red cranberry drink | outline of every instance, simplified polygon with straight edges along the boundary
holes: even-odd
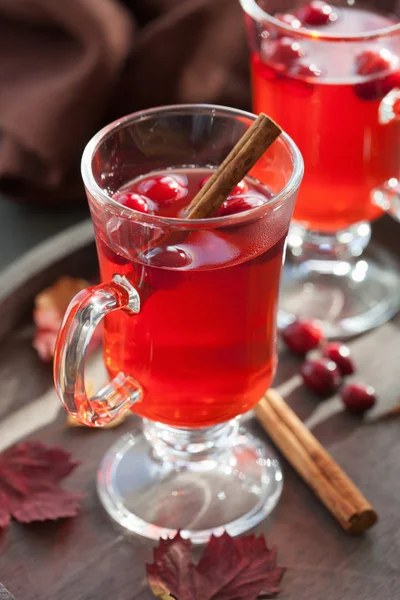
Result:
[[[399,23],[398,17],[358,4],[337,7],[318,0],[299,7],[299,3],[285,13],[275,13],[275,17],[288,28],[283,30],[267,24],[262,45],[252,55],[254,112],[264,111],[279,122],[298,144],[305,161],[305,177],[294,214],[295,219],[308,229],[323,232],[337,231],[364,220],[370,221],[381,215],[381,209],[371,201],[371,193],[385,182],[398,176],[400,161],[400,121],[385,119],[383,102],[384,97],[388,113],[400,110],[398,101],[391,102],[390,91],[400,86],[400,52],[398,36],[379,37],[378,31]],[[332,36],[345,40],[346,44],[332,43]],[[374,31],[378,33],[374,39],[364,39]],[[269,11],[269,2],[259,3]],[[307,30],[312,30],[314,35],[307,35]]]
[[[250,226],[231,225],[217,230],[192,232],[173,246],[165,242],[152,250],[130,257],[120,240],[134,234],[117,227],[108,239],[99,228],[98,249],[102,281],[110,281],[114,273],[126,275],[145,300],[139,314],[134,318],[119,311],[105,317],[105,362],[111,378],[121,371],[132,374],[144,389],[145,402],[133,405],[135,412],[151,420],[183,427],[202,427],[219,423],[243,413],[256,403],[271,383],[276,364],[276,317],[279,280],[288,220],[277,221],[269,233],[255,224]],[[150,173],[131,182],[114,194],[113,198],[128,209],[158,216],[179,218],[212,171],[192,168]],[[217,218],[259,208],[272,198],[269,190],[254,179],[248,178],[240,183],[218,212]]]
[[[94,226],[100,266],[100,283],[79,293],[71,302],[59,333],[54,363],[55,382],[60,399],[68,412],[85,425],[97,428],[108,424],[129,410],[143,418],[133,420],[134,433],[123,435],[104,456],[96,482],[104,509],[121,527],[152,539],[171,537],[178,531],[199,544],[225,531],[235,536],[258,524],[276,506],[283,486],[280,465],[260,440],[241,431],[236,417],[257,403],[272,381],[277,359],[276,316],[279,284],[285,241],[303,171],[302,157],[291,139],[266,118],[224,107],[209,105],[183,105],[155,108],[129,115],[103,128],[87,145],[82,158],[82,171]],[[104,318],[104,360],[110,376],[105,386],[89,398],[85,386],[85,359],[90,340]],[[218,177],[207,183],[217,169]]]

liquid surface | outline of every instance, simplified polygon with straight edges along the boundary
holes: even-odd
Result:
[[[227,420],[245,412],[256,403],[271,383],[276,364],[276,317],[279,280],[288,221],[275,211],[273,216],[211,231],[193,231],[173,245],[162,244],[148,253],[143,248],[149,245],[145,242],[139,253],[135,247],[138,243],[137,224],[132,210],[132,229],[120,234],[113,227],[106,237],[100,228],[96,231],[102,281],[109,281],[115,273],[127,275],[141,294],[142,305],[139,315],[130,316],[120,311],[108,315],[105,320],[105,362],[111,377],[122,371],[138,380],[143,388],[143,401],[133,407],[135,412],[146,418],[181,427],[197,427],[213,425]],[[167,191],[163,201],[151,200],[152,193],[146,186],[154,174],[131,183],[115,194],[115,199],[127,202],[126,194],[147,193],[151,212],[172,216],[181,214],[210,172],[206,170],[193,169],[174,173],[168,172],[154,176],[176,177],[183,184],[184,192],[178,186],[175,200],[170,201]],[[260,202],[268,201],[270,194],[254,182],[246,180],[246,188],[227,201],[233,204],[239,200],[251,203],[255,197]],[[113,234],[122,247],[121,236],[126,241],[122,252],[114,242]],[[162,186],[153,187],[154,197],[162,190]],[[119,222],[119,228],[127,225]]]
[[[364,220],[373,220],[383,213],[372,201],[373,191],[388,180],[399,176],[400,156],[400,126],[397,120],[381,123],[379,111],[382,100],[395,88],[400,86],[400,35],[368,42],[332,42],[278,35],[276,30],[270,32],[262,44],[260,51],[252,55],[252,68],[254,111],[268,113],[293,137],[302,152],[305,163],[305,174],[294,213],[294,218],[308,228],[326,232],[334,232]],[[325,25],[308,27],[322,33],[339,35],[360,34],[392,25],[396,22],[395,17],[356,7],[336,7],[337,19]]]

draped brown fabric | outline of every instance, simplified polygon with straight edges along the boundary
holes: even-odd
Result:
[[[85,143],[103,125],[113,119],[138,109],[170,103],[207,102],[249,108],[250,96],[247,67],[248,58],[241,9],[237,0],[93,0],[0,0],[0,186],[17,195],[29,196],[36,201],[59,201],[64,198],[83,197],[79,175],[79,160]]]

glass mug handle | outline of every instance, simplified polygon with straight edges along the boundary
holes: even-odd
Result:
[[[400,221],[400,179],[398,175],[388,181],[381,187],[374,192],[374,202],[381,208],[397,220]],[[384,125],[393,122],[400,122],[400,88],[393,88],[382,100],[379,107],[379,122]]]
[[[140,298],[137,291],[125,276],[114,275],[112,282],[85,289],[78,293],[71,302],[64,317],[57,339],[54,361],[54,379],[58,395],[65,408],[78,422],[91,427],[101,427],[114,420],[128,408],[141,399],[142,393],[140,385],[132,378],[121,372],[92,398],[88,398],[85,387],[84,372],[88,347],[97,326],[105,315],[117,310],[123,310],[129,314],[136,314],[140,312]]]

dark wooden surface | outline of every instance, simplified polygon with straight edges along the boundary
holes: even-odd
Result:
[[[44,240],[89,217],[89,208],[82,188],[82,200],[74,203],[66,203],[59,205],[56,201],[52,204],[42,206],[28,202],[19,202],[0,191],[0,270],[8,266],[12,261],[31,249]]]
[[[133,416],[120,427],[107,432],[65,427],[65,413],[58,406],[52,386],[51,368],[41,363],[31,346],[32,328],[30,317],[32,295],[61,273],[91,275],[95,267],[95,252],[89,238],[80,249],[74,231],[68,233],[54,242],[59,250],[45,261],[46,252],[37,251],[42,268],[31,277],[27,272],[4,293],[5,280],[0,274],[0,307],[3,321],[13,323],[12,327],[4,326],[0,335],[0,449],[25,437],[62,445],[83,463],[66,482],[66,487],[86,493],[80,516],[63,522],[21,525],[14,522],[0,534],[0,580],[18,600],[120,600],[149,599],[153,597],[146,587],[144,563],[151,559],[152,543],[138,537],[126,535],[113,526],[100,505],[95,492],[96,469],[103,454],[118,436],[140,424]],[[266,533],[269,543],[278,545],[280,563],[289,568],[282,582],[282,600],[393,600],[400,597],[400,420],[383,421],[373,418],[393,404],[400,395],[398,358],[400,345],[400,314],[389,323],[350,342],[359,367],[359,376],[376,387],[381,400],[375,412],[364,422],[343,412],[337,397],[322,403],[295,383],[299,360],[282,352],[276,383],[296,411],[377,508],[380,516],[379,523],[363,537],[353,538],[347,536],[284,460],[285,483],[281,501],[272,518],[256,529]],[[376,225],[374,236],[400,255],[400,226],[385,218]],[[261,436],[266,436],[251,419],[248,425]],[[18,294],[25,293],[18,311]]]

